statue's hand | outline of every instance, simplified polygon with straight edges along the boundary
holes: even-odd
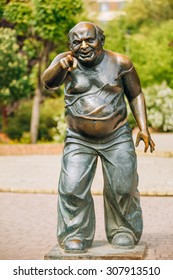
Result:
[[[67,56],[63,58],[60,60],[60,64],[64,69],[68,69],[68,71],[71,71],[77,67],[77,59],[74,57],[70,55],[67,55]]]
[[[136,142],[136,147],[138,146],[140,141],[142,140],[143,141],[145,145],[144,152],[146,153],[148,149],[149,145],[150,147],[150,152],[152,153],[155,149],[155,144],[151,138],[149,131],[139,131],[137,135]]]

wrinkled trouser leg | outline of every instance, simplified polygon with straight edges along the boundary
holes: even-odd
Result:
[[[136,163],[136,154],[134,150],[134,146],[131,137],[131,132],[127,131],[125,135],[120,135],[108,148],[101,151],[101,155],[104,179],[104,196],[105,218],[105,224],[107,239],[111,243],[113,237],[116,233],[123,232],[128,232],[132,234],[136,244],[141,237],[143,225],[142,218],[142,213],[140,205],[140,200],[139,193],[137,187],[138,183],[138,179]]]
[[[76,237],[80,238],[84,238],[88,247],[90,247],[92,243],[94,237],[95,231],[95,214],[93,200],[90,191],[91,186],[95,172],[96,168],[97,160],[97,154],[91,149],[78,143],[66,143],[64,150],[61,173],[59,181],[58,211],[58,231],[57,233],[60,246],[63,247],[63,244],[66,239]]]

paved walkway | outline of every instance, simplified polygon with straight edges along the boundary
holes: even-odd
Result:
[[[44,255],[56,244],[56,228],[57,218],[56,214],[57,194],[57,190],[58,176],[60,171],[61,155],[24,155],[22,156],[0,156],[0,221],[0,259],[43,259]],[[143,211],[144,223],[144,232],[142,238],[148,245],[146,259],[173,259],[173,157],[168,157],[173,151],[173,134],[170,135],[152,136],[159,148],[157,152],[162,152],[166,157],[158,156],[146,156],[141,151],[141,146],[137,149],[138,155],[138,171],[140,179],[139,189],[141,193],[141,202]],[[103,216],[103,203],[101,195],[95,195],[102,193],[103,183],[101,172],[101,166],[99,161],[97,172],[93,183],[92,190],[94,196],[96,211],[97,230],[95,240],[101,240],[106,239],[104,231]]]
[[[56,231],[57,217],[56,213],[57,203],[57,195],[35,194],[26,194],[0,193],[0,210],[1,214],[0,223],[0,259],[43,259],[44,255],[50,251],[56,244]],[[141,202],[143,211],[144,223],[144,230],[142,238],[142,241],[147,242],[148,247],[146,259],[169,259],[173,260],[173,220],[172,216],[173,212],[173,197],[141,197]],[[95,238],[95,240],[106,240],[103,221],[103,206],[102,195],[94,196],[95,203],[97,228]]]

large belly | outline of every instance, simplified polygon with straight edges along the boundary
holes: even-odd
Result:
[[[66,118],[69,128],[80,133],[95,137],[101,137],[109,134],[115,130],[119,124],[121,122],[125,120],[127,115],[126,106],[124,99],[124,95],[123,91],[121,87],[115,85],[111,86],[107,84],[105,86],[94,92],[89,92],[82,94],[67,94],[67,92],[65,96],[66,108]]]
[[[123,124],[126,119],[126,110],[125,108],[115,116],[113,116],[109,118],[98,120],[87,119],[82,117],[75,117],[69,114],[66,115],[66,119],[68,126],[71,130],[75,131],[83,135],[85,135],[96,138],[99,137],[103,137],[110,134],[115,130],[118,128],[121,123]]]

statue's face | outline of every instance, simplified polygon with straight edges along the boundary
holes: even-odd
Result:
[[[74,30],[70,37],[70,48],[73,53],[78,60],[85,63],[94,61],[97,56],[101,53],[102,49],[102,40],[97,37],[96,35],[96,31],[94,26],[87,24],[85,24],[80,27],[80,26]]]

